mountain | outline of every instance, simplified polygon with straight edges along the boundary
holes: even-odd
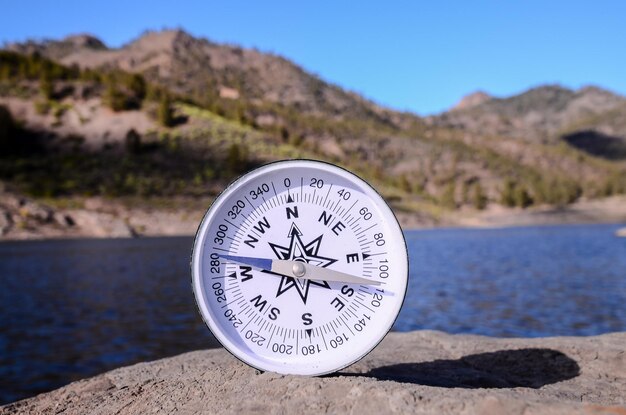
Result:
[[[483,91],[477,91],[463,97],[451,110],[465,110],[469,108],[475,107],[483,103],[492,99],[491,95]]]
[[[531,141],[555,141],[565,134],[581,130],[594,130],[621,138],[626,137],[626,99],[612,92],[593,86],[573,90],[557,85],[550,85],[534,88],[515,96],[504,98],[497,98],[484,95],[471,95],[465,98],[454,109],[436,118],[435,124],[479,132],[483,134],[509,136]]]
[[[235,175],[255,165],[280,158],[318,158],[342,164],[373,182],[398,212],[405,212],[431,223],[458,209],[480,209],[501,203],[506,206],[559,205],[626,192],[626,100],[622,96],[595,86],[574,90],[556,85],[540,86],[510,97],[493,97],[483,90],[470,95],[449,111],[425,118],[383,107],[317,77],[284,57],[194,37],[180,29],[148,32],[120,48],[111,48],[95,37],[85,33],[60,40],[31,41],[8,45],[0,58],[0,102],[31,135],[46,145],[36,153],[0,160],[0,179],[22,192],[57,197],[92,195],[185,198],[214,193]],[[89,159],[79,155],[91,151]],[[71,160],[63,151],[73,152]]]
[[[216,44],[205,39],[196,38],[181,30],[165,30],[159,32],[149,31],[119,49],[107,48],[101,40],[89,35],[71,36],[59,41],[50,40],[39,43],[9,44],[8,49],[23,53],[38,52],[47,57],[66,65],[78,64],[82,67],[106,69],[115,68],[130,72],[140,72],[150,81],[161,83],[177,93],[193,97],[201,103],[217,94],[225,97],[274,103],[295,108],[301,112],[331,116],[375,117],[384,113],[383,109],[355,94],[347,92],[323,81],[282,57],[236,46]]]

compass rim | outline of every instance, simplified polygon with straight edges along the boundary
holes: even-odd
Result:
[[[410,267],[407,243],[401,226],[395,213],[376,188],[357,174],[343,167],[327,161],[301,158],[302,159],[289,159],[273,161],[259,166],[241,175],[233,180],[219,193],[208,207],[199,224],[194,237],[190,261],[191,277],[191,284],[195,302],[202,320],[213,335],[228,352],[243,363],[263,372],[269,371],[281,374],[287,374],[301,376],[322,376],[339,371],[361,360],[375,349],[389,333],[397,320],[406,299],[410,275]],[[252,180],[258,176],[272,172],[274,167],[286,164],[295,164],[299,167],[313,166],[313,168],[336,169],[337,173],[347,178],[351,181],[355,178],[372,191],[378,200],[373,201],[378,206],[381,202],[393,219],[390,224],[399,233],[404,249],[404,260],[406,268],[405,283],[402,288],[402,300],[398,302],[398,309],[392,309],[395,315],[387,327],[380,329],[379,334],[371,337],[379,339],[369,342],[362,353],[358,353],[357,357],[327,370],[315,371],[314,364],[306,364],[298,365],[292,364],[282,367],[262,358],[256,352],[246,353],[245,349],[228,339],[221,325],[212,318],[210,322],[206,317],[212,315],[205,301],[207,294],[202,283],[202,274],[199,268],[200,256],[203,251],[201,243],[206,240],[205,236],[210,226],[209,220],[219,212],[218,208],[226,200],[226,196],[236,189],[239,185]],[[289,369],[294,367],[311,368],[310,373],[295,373]],[[266,362],[274,367],[270,369],[259,366],[255,361]]]

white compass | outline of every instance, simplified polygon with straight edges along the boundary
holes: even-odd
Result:
[[[191,264],[193,289],[201,315],[212,332],[225,348],[242,361],[258,369],[286,374],[318,375],[336,371],[362,358],[380,342],[394,323],[404,299],[408,280],[408,261],[405,240],[395,216],[379,194],[367,183],[350,172],[328,163],[305,160],[274,162],[240,177],[218,197],[203,218],[195,239]]]

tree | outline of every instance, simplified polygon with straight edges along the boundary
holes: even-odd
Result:
[[[40,78],[39,85],[40,83],[40,89],[43,96],[46,100],[53,99],[54,93],[54,85],[52,81],[51,76],[47,73],[43,73]]]
[[[472,203],[475,209],[481,210],[485,209],[488,201],[479,182],[478,182],[473,186]]]
[[[531,197],[524,187],[520,186],[517,186],[514,192],[515,205],[519,207],[525,208],[529,206],[533,203],[533,201]]]
[[[131,91],[135,98],[138,102],[138,106],[140,106],[142,101],[146,96],[147,88],[145,80],[143,76],[139,74],[132,74],[127,82],[128,83],[128,87]]]
[[[125,139],[125,147],[127,152],[131,154],[136,154],[140,153],[141,149],[141,137],[135,129],[130,129],[127,133]]]
[[[441,202],[444,207],[451,209],[455,209],[457,206],[455,197],[456,189],[455,182],[451,181],[446,187],[441,197]]]
[[[106,90],[104,95],[104,99],[107,104],[112,110],[116,112],[123,111],[128,109],[127,98],[123,93],[116,88],[112,81],[107,82]]]
[[[507,179],[505,181],[503,190],[501,192],[501,204],[508,207],[516,207],[515,190],[516,185],[514,181]]]
[[[16,131],[16,126],[12,116],[9,110],[4,106],[0,104],[0,151],[5,152],[10,151],[14,140],[14,135]]]
[[[226,160],[226,171],[231,175],[235,174],[237,171],[241,170],[241,163],[243,158],[241,153],[242,153],[240,148],[238,144],[233,143],[229,148]]]
[[[158,109],[157,117],[160,124],[166,127],[172,127],[174,124],[174,119],[173,112],[171,104],[171,99],[168,93],[164,93],[161,98]]]

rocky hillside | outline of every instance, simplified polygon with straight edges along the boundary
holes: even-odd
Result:
[[[205,39],[198,39],[181,30],[167,30],[159,32],[148,31],[137,39],[118,49],[109,49],[98,39],[89,35],[71,36],[60,41],[29,42],[9,45],[8,49],[27,54],[37,52],[60,63],[70,66],[75,64],[85,68],[115,68],[130,72],[140,72],[150,81],[161,83],[173,91],[193,98],[200,102],[210,102],[217,96],[229,99],[272,103],[292,107],[300,112],[342,117],[348,116],[371,117],[391,115],[391,111],[386,111],[356,95],[323,81],[282,57],[236,46],[216,44]]]
[[[0,145],[6,147],[0,156],[0,179],[5,185],[5,191],[58,201],[97,197],[141,201],[151,207],[156,199],[177,200],[181,206],[202,197],[211,197],[234,176],[258,164],[281,158],[307,157],[328,160],[350,168],[375,184],[399,214],[414,215],[419,223],[436,223],[455,211],[480,210],[498,205],[522,208],[543,205],[562,205],[581,200],[626,193],[626,100],[620,96],[593,86],[575,91],[557,86],[538,87],[513,97],[495,98],[484,92],[475,93],[447,113],[425,118],[384,108],[322,80],[280,56],[196,38],[178,29],[147,33],[115,50],[91,35],[72,36],[65,39],[7,45],[0,58]]]
[[[503,135],[533,142],[554,142],[567,135],[585,130],[590,130],[626,142],[626,98],[597,87],[585,87],[578,90],[572,90],[556,85],[549,85],[535,88],[515,96],[504,98],[494,98],[483,93],[473,94],[463,99],[453,110],[435,118],[436,124],[492,135]]]

